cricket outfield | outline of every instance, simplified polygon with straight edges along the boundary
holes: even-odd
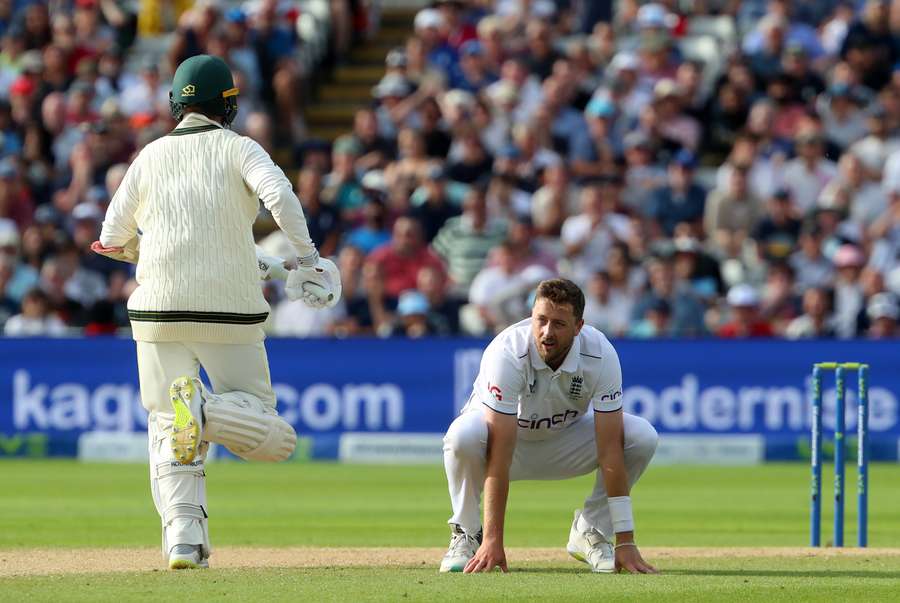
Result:
[[[176,592],[179,600],[430,600],[653,600],[896,600],[900,583],[900,465],[873,464],[870,479],[870,549],[803,549],[808,540],[809,466],[797,463],[741,467],[651,466],[633,493],[638,537],[646,558],[662,571],[659,576],[593,575],[564,551],[572,514],[592,487],[590,477],[558,482],[520,482],[511,486],[506,542],[511,571],[509,575],[439,575],[437,568],[449,537],[445,522],[450,510],[443,474],[439,466],[395,467],[314,463],[262,464],[224,463],[208,465],[211,531],[214,549],[210,570],[168,572],[158,549],[158,519],[149,496],[146,466],[79,463],[70,461],[0,461],[0,592],[3,600],[159,600],[160,594]],[[855,542],[853,468],[848,467],[847,543]],[[822,542],[830,541],[830,501],[826,499]]]

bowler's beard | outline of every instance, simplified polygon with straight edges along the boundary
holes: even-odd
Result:
[[[541,358],[547,365],[555,370],[562,364],[572,346],[571,341],[568,346],[563,349],[556,349],[552,352],[546,355],[539,341],[538,343],[538,353]]]

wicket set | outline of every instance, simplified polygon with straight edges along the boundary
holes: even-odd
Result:
[[[812,475],[810,545],[815,548],[821,545],[822,409],[822,373],[834,370],[836,395],[834,439],[835,444],[834,521],[833,546],[841,548],[844,544],[845,453],[845,371],[857,371],[858,380],[857,393],[858,404],[857,445],[858,547],[867,547],[868,459],[867,447],[868,425],[868,364],[853,362],[822,362],[814,364],[812,373],[813,385],[811,438],[811,463]]]

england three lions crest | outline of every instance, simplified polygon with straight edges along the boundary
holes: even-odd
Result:
[[[568,394],[571,399],[579,399],[582,397],[583,381],[583,377],[578,375],[573,376]]]

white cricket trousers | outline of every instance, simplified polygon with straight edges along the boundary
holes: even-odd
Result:
[[[169,387],[176,378],[183,376],[198,377],[201,365],[208,377],[213,391],[217,393],[240,391],[250,393],[272,408],[276,402],[271,383],[266,352],[263,342],[248,344],[231,344],[188,342],[164,342],[160,343],[137,341],[137,358],[142,403],[149,413],[148,424],[151,490],[155,505],[162,521],[162,549],[165,557],[175,544],[201,545],[205,557],[209,556],[210,548],[208,532],[204,464],[208,445],[204,442],[192,464],[183,465],[174,459],[167,437],[174,417],[169,396]]]
[[[483,409],[463,413],[453,421],[444,438],[444,461],[453,513],[448,523],[460,525],[467,533],[475,534],[482,528],[480,501],[485,479],[488,429]],[[598,465],[593,412],[589,412],[557,435],[549,439],[537,441],[518,439],[510,468],[510,480],[552,480],[567,479],[597,471]],[[623,417],[624,427],[624,457],[629,487],[635,484],[653,457],[658,441],[658,434],[652,425],[643,418],[625,413]],[[613,540],[613,526],[603,479],[598,470],[593,492],[585,500],[582,517],[609,540]]]

